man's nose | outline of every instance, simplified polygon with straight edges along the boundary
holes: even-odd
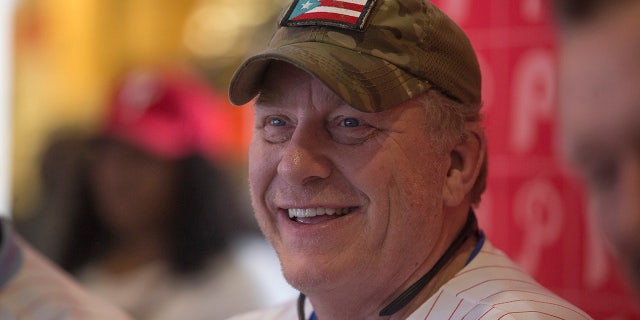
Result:
[[[323,140],[325,132],[314,132],[306,129],[296,128],[296,130],[284,149],[279,163],[277,169],[279,174],[291,185],[304,185],[316,180],[325,179],[331,175],[331,163],[329,159],[326,155],[326,141]]]

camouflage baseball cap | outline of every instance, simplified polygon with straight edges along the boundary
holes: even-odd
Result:
[[[229,93],[231,102],[237,105],[246,104],[259,93],[262,79],[271,61],[278,60],[287,62],[315,76],[351,106],[364,112],[378,112],[394,107],[433,88],[462,103],[477,104],[481,102],[481,76],[476,56],[470,42],[460,27],[430,2],[422,0],[351,0],[333,1],[311,0],[294,0],[282,19],[266,50],[248,58],[238,69],[231,80]]]

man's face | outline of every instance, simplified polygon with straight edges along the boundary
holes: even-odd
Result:
[[[442,199],[443,186],[450,160],[448,153],[436,151],[427,133],[425,108],[412,101],[381,113],[364,113],[350,107],[318,80],[304,72],[285,63],[272,63],[263,83],[263,92],[255,104],[255,127],[249,154],[249,175],[252,201],[259,226],[278,252],[285,276],[292,285],[308,294],[357,288],[363,296],[392,287],[390,283],[401,283],[426,264],[433,264],[438,257],[434,257],[433,249],[447,247],[440,241],[445,230]]]
[[[591,206],[594,221],[614,247],[617,255],[627,264],[627,268],[640,279],[640,57],[640,5],[635,5],[635,10],[623,13],[615,13],[616,17],[609,17],[591,25],[578,27],[565,34],[563,43],[561,79],[563,91],[561,106],[562,136],[564,149],[585,179],[590,192]]]

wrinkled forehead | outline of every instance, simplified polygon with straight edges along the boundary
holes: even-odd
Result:
[[[319,79],[312,74],[289,63],[280,61],[272,61],[268,67],[262,80],[259,84],[258,104],[284,104],[311,102],[313,105],[320,104],[320,100],[324,104],[331,104],[337,106],[346,106],[353,108],[349,105]]]

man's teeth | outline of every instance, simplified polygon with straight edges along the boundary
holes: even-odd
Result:
[[[352,211],[352,208],[341,208],[337,209],[333,208],[310,208],[306,209],[288,209],[288,214],[291,219],[296,218],[305,218],[318,216],[323,215],[344,215]]]

